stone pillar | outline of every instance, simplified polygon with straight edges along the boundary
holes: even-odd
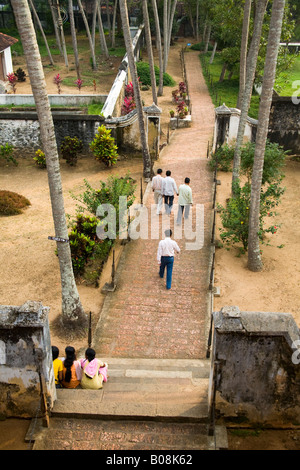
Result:
[[[157,159],[159,155],[160,133],[160,119],[162,110],[153,103],[151,106],[143,108],[144,113],[146,121],[146,130],[148,142],[148,146],[152,162]]]
[[[52,361],[52,353],[48,317],[49,307],[45,307],[39,302],[28,301],[21,307],[0,305],[0,415],[7,417],[15,417],[30,418],[35,417],[40,403],[41,387],[49,409],[51,409],[56,398],[56,392]]]
[[[215,128],[214,133],[213,152],[214,152],[225,143],[227,142],[229,131],[231,111],[224,103],[223,105],[215,109]]]

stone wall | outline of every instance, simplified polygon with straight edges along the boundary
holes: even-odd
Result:
[[[39,124],[38,117],[36,112],[5,112],[0,113],[0,146],[8,142],[15,148],[25,150],[35,150],[41,147]],[[82,140],[84,148],[87,149],[95,134],[99,126],[104,123],[104,117],[101,116],[73,114],[57,112],[53,112],[53,119],[58,149],[62,141],[65,136],[77,137]]]
[[[286,150],[290,150],[293,155],[300,155],[300,103],[298,98],[273,96],[270,114],[269,130],[268,137],[272,142],[277,142]]]
[[[48,318],[49,307],[45,307],[39,302],[28,302],[21,306],[0,306],[0,415],[7,417],[15,417],[30,418],[36,416],[40,401],[40,390],[41,392],[39,369],[45,380],[45,395],[47,402],[51,408],[56,398],[56,393],[52,362],[52,356]],[[43,358],[39,361],[40,353]]]
[[[236,307],[225,307],[219,312],[214,312],[214,341],[212,359],[214,366],[214,376],[211,380],[211,384],[215,383],[217,416],[238,422],[274,426],[290,424],[300,424],[300,337],[299,330],[291,314],[286,313],[242,312]]]

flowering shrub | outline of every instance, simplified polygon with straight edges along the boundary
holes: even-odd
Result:
[[[57,86],[58,90],[58,94],[62,93],[61,92],[61,84],[63,80],[60,76],[59,72],[54,78],[53,80],[54,82]]]
[[[11,73],[7,74],[7,76],[8,80],[12,87],[13,91],[14,94],[16,91],[16,83],[18,79],[16,75],[14,73]]]
[[[75,166],[77,162],[77,154],[82,150],[83,146],[82,141],[75,137],[72,138],[68,136],[65,136],[60,147],[61,152],[62,154],[62,158],[65,159],[67,163],[71,166]]]
[[[124,100],[123,104],[121,108],[121,115],[123,116],[128,114],[136,108],[136,104],[134,98],[135,97],[130,96],[129,97],[125,97]]]
[[[80,91],[83,83],[83,80],[82,80],[78,78],[75,82],[75,83],[77,86],[79,91]]]

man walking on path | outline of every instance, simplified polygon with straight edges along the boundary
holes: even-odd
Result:
[[[177,226],[181,224],[183,212],[185,212],[184,217],[188,220],[191,205],[193,204],[192,197],[192,190],[190,187],[190,178],[186,177],[184,183],[185,184],[180,185],[179,188],[178,208],[177,221],[176,220]]]
[[[157,215],[159,215],[162,209],[163,196],[162,195],[162,187],[163,177],[161,176],[162,172],[162,168],[157,170],[157,175],[153,177],[151,185],[152,189],[154,193],[154,201],[157,206]]]
[[[170,215],[171,214],[174,198],[174,194],[175,192],[178,196],[178,191],[177,186],[175,181],[171,176],[171,171],[167,170],[169,171],[166,171],[166,176],[163,180],[162,189],[162,194],[164,198],[166,215]]]
[[[171,289],[172,279],[172,275],[175,250],[178,254],[181,251],[178,245],[175,241],[171,239],[172,234],[172,230],[169,229],[165,231],[165,239],[160,241],[159,244],[157,254],[157,259],[160,266],[159,275],[162,279],[164,275],[165,268],[167,269],[166,282],[166,289]]]

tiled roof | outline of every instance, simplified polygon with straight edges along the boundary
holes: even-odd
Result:
[[[19,41],[17,40],[19,39],[14,38],[3,33],[0,33],[0,52],[2,52],[4,50]]]

